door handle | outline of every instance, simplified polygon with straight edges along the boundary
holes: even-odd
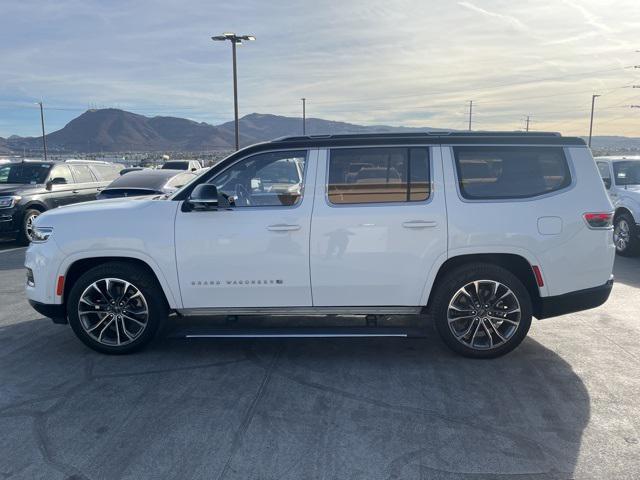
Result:
[[[274,224],[266,227],[268,231],[293,231],[300,230],[301,226],[300,225],[290,224]]]
[[[72,193],[77,194],[79,193],[79,190],[72,190]]]
[[[414,220],[410,221],[402,222],[402,226],[405,228],[431,228],[436,226],[438,222],[434,221]]]

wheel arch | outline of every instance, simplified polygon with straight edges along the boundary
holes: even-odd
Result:
[[[48,210],[48,209],[45,204],[39,201],[35,200],[34,200],[24,205],[23,210],[23,212],[30,209],[34,209],[39,211],[43,213]]]
[[[625,206],[621,206],[616,208],[614,215],[614,222],[620,215],[625,214],[629,214],[635,220],[633,213],[630,209]]]
[[[430,311],[431,304],[435,293],[443,279],[448,273],[457,268],[466,265],[478,263],[484,263],[497,265],[507,270],[516,276],[523,283],[531,298],[534,316],[540,311],[541,300],[540,289],[537,284],[531,263],[524,256],[512,253],[484,253],[480,254],[465,254],[454,256],[449,258],[442,264],[438,270],[429,293],[428,300],[426,304],[426,310]]]
[[[120,262],[134,265],[144,270],[154,278],[163,293],[166,302],[169,308],[179,308],[174,295],[164,276],[157,266],[155,267],[145,259],[131,256],[113,255],[106,255],[102,256],[97,256],[78,258],[73,260],[60,270],[59,275],[64,275],[64,289],[61,303],[65,303],[71,289],[80,276],[92,268],[111,262]]]

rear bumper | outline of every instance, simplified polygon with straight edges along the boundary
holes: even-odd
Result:
[[[595,308],[605,303],[609,297],[613,286],[613,276],[603,285],[587,289],[570,292],[566,294],[541,298],[535,315],[536,318],[541,319],[553,317],[594,308]]]
[[[60,324],[64,324],[68,323],[66,316],[65,305],[47,304],[39,302],[29,299],[30,304],[37,312],[46,317],[51,319],[55,323]]]

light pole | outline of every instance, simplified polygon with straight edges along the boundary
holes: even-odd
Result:
[[[590,122],[589,135],[588,142],[588,146],[591,147],[592,136],[593,124],[594,111],[595,99],[599,97],[601,95],[593,94],[592,96],[591,109]]]
[[[469,113],[468,130],[471,131],[472,129],[472,118],[473,102],[471,99],[469,102]]]
[[[41,100],[40,102],[36,102],[37,105],[39,105],[40,111],[41,120],[42,138],[43,144],[44,160],[47,161],[47,149],[45,131],[44,115],[43,110],[43,104]]]
[[[306,98],[302,97],[304,98],[301,98],[302,102],[302,120],[303,118],[302,126],[303,136],[306,135]]]
[[[238,106],[237,83],[236,49],[236,44],[242,44],[242,40],[250,41],[254,41],[255,37],[251,35],[237,35],[234,33],[225,33],[221,35],[210,37],[214,41],[230,41],[232,48],[233,74],[234,103],[235,123],[235,147],[237,151],[239,148],[239,127]]]

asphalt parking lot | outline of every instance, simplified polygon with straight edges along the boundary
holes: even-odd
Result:
[[[497,360],[473,361],[455,356],[441,345],[435,334],[425,339],[217,341],[163,339],[143,353],[122,357],[103,356],[86,349],[66,326],[53,325],[30,308],[23,294],[23,250],[4,243],[0,248],[0,479],[115,479],[120,478],[277,479],[620,479],[640,478],[640,259],[617,259],[615,270],[617,280],[611,300],[599,309],[534,323],[528,339],[513,353]]]

